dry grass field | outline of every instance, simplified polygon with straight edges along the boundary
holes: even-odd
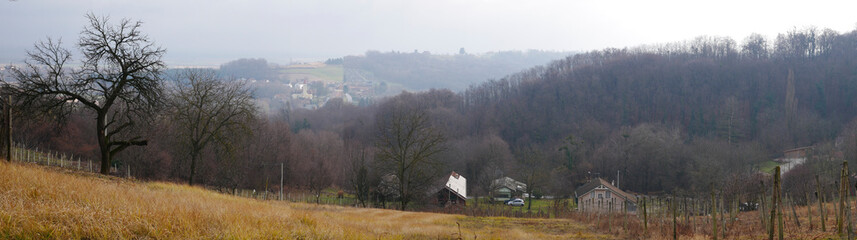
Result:
[[[493,217],[469,217],[458,215],[396,211],[256,200],[222,194],[197,187],[159,182],[142,182],[29,164],[4,162],[0,163],[0,239],[460,239],[610,239],[619,237],[591,232],[594,226],[563,219],[524,219]]]

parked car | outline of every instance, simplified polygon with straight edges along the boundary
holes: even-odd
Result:
[[[511,200],[505,203],[508,205],[511,206],[524,206],[524,200],[519,198]]]

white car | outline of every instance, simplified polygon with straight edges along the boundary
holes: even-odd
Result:
[[[525,204],[523,199],[517,198],[518,199],[514,199],[507,202],[506,204],[510,206],[524,206]]]

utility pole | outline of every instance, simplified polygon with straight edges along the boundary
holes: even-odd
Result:
[[[6,155],[7,161],[11,162],[12,160],[12,148],[11,115],[11,96],[8,96],[8,100],[6,106],[6,115]]]
[[[279,164],[281,168],[280,188],[280,192],[279,194],[280,200],[284,200],[283,196],[284,196],[283,192],[284,184],[284,162],[280,162]],[[278,164],[261,164],[261,166],[275,166]],[[266,185],[267,187],[267,182]]]

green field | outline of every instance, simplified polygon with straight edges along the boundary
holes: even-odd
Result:
[[[763,172],[771,174],[773,173],[773,169],[780,164],[778,163],[770,160],[768,161],[767,161],[757,164],[758,169]]]
[[[324,65],[319,67],[311,68],[287,68],[282,70],[282,73],[286,75],[289,80],[299,80],[305,78],[309,81],[337,82],[343,82],[344,70],[342,65]]]
[[[510,206],[504,205],[504,202],[496,202],[488,203],[482,200],[478,203],[478,207],[490,208],[498,207],[502,207],[519,210],[519,209],[525,212],[531,212],[546,211],[554,205],[555,199],[533,199],[530,201],[524,199],[529,206],[531,202],[532,206],[528,208],[527,204],[522,207]],[[475,199],[471,198],[467,200],[467,207],[477,207],[475,203]],[[568,207],[573,210],[574,206],[574,202],[573,199],[560,199],[568,201]]]

